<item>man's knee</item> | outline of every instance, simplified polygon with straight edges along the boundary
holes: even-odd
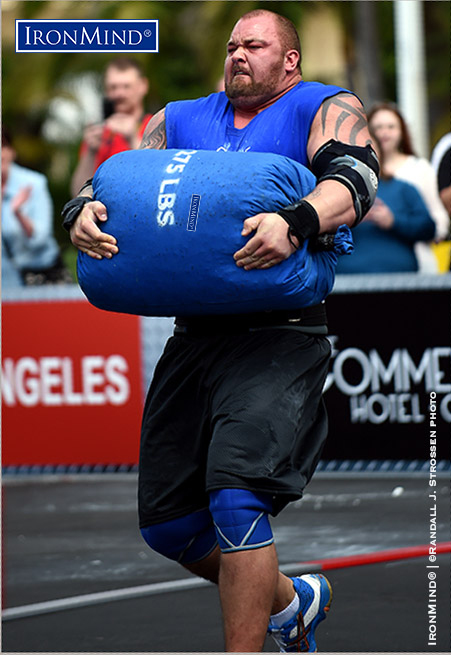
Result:
[[[209,510],[205,509],[176,519],[142,528],[141,533],[144,539],[153,550],[181,564],[192,564],[205,558],[213,551],[217,544],[216,535]]]
[[[272,508],[272,499],[269,494],[259,493],[241,489],[223,489],[210,492],[210,510],[215,526],[218,543],[223,553],[255,549],[270,545],[274,541],[268,515]]]

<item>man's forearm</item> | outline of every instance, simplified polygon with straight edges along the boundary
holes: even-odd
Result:
[[[72,177],[71,184],[71,193],[73,197],[77,196],[80,189],[85,181],[93,175],[95,170],[95,153],[91,154],[89,150],[80,160]]]
[[[313,191],[298,202],[278,210],[277,213],[288,223],[288,231],[287,235],[291,245],[297,248],[307,239],[315,239],[321,235],[334,234],[341,225],[345,224],[351,227],[356,224],[356,211],[351,192],[340,183],[333,180],[325,180],[317,185]]]
[[[319,233],[333,233],[337,230],[339,226],[345,224],[351,226],[354,224],[356,216],[352,196],[349,190],[340,183],[333,180],[325,180],[316,186],[311,193],[307,195],[304,199],[312,205],[318,214],[319,224]]]

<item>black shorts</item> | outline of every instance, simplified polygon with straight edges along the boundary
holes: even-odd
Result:
[[[300,498],[317,465],[326,438],[327,420],[322,394],[330,356],[330,344],[326,337],[306,334],[296,329],[270,328],[241,334],[206,336],[177,336],[170,338],[155,371],[144,409],[141,440],[139,476],[139,520],[142,527],[180,517],[209,505],[208,491],[221,488],[240,488],[269,493],[273,496],[273,515],[277,514],[288,502]]]

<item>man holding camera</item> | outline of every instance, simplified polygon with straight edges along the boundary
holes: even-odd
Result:
[[[103,122],[88,125],[84,130],[83,141],[81,145],[79,161],[71,181],[71,190],[74,195],[87,178],[91,178],[101,163],[116,153],[138,147],[151,114],[146,114],[144,108],[144,99],[148,92],[149,84],[140,63],[136,60],[124,57],[120,57],[111,61],[105,70],[104,83]]]

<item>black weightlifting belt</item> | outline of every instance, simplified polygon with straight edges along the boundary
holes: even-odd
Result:
[[[295,310],[279,311],[272,311],[247,314],[204,316],[176,317],[174,335],[200,336],[231,335],[241,334],[268,329],[293,329],[312,334],[327,334],[327,319],[325,302],[316,305]]]

